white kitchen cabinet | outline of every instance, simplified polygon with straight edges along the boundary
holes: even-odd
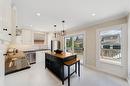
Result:
[[[10,0],[0,0],[0,31],[3,31],[4,28],[7,29],[6,33],[8,33],[8,34],[11,33],[11,1]],[[5,31],[4,32],[5,32]]]
[[[0,65],[0,86],[4,86],[4,76],[5,70],[4,72],[5,67],[4,69],[5,64],[4,66],[5,61],[4,63],[5,60],[3,55],[3,51],[1,49],[0,52],[0,62],[1,60]]]
[[[18,37],[17,35],[15,39],[15,44],[20,45],[33,45],[34,44],[34,40],[33,31],[28,29],[21,29],[21,33]]]
[[[7,47],[9,43],[8,42],[4,40],[2,42],[0,39],[0,86],[6,86],[4,85],[5,73],[5,56],[2,54],[5,54],[7,50]]]
[[[0,0],[0,31],[2,31],[2,20],[3,16],[2,18],[3,14],[3,6],[4,0]]]
[[[5,54],[7,50],[7,48],[11,40],[11,36],[9,36],[9,33],[11,33],[11,2],[10,1],[12,0],[0,0],[0,86],[4,86],[5,71],[5,56],[2,55]],[[6,31],[2,30],[5,28],[8,30]]]
[[[47,50],[45,51],[37,51],[36,54],[36,61],[37,65],[39,63],[44,63],[45,65],[45,53],[48,52]]]
[[[11,40],[11,36],[8,34],[11,34],[11,4],[10,0],[0,0],[0,40],[12,41]],[[3,31],[3,29],[4,29],[4,30]],[[7,29],[7,30],[6,31],[6,29]]]
[[[28,29],[22,29],[22,44],[29,45],[34,44],[34,37],[33,39],[34,35],[33,37],[33,31]]]

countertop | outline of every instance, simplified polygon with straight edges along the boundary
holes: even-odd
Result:
[[[62,59],[72,56],[76,55],[76,54],[65,52],[64,52],[61,54],[57,54],[54,52],[46,52],[46,53],[57,57],[61,59]]]
[[[29,52],[33,52],[42,51],[51,50],[49,49],[36,49],[32,50],[23,51],[24,53]]]

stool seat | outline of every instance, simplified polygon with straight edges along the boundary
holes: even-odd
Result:
[[[80,77],[80,59],[76,57],[76,58],[73,59],[68,61],[64,62],[64,66],[65,64],[68,68],[68,86],[70,86],[70,77],[73,73],[70,74],[70,67],[75,64],[75,73],[77,73],[77,62],[78,64],[78,74]]]
[[[64,62],[65,65],[70,66],[80,61],[80,59],[78,58],[74,58],[76,59],[73,59],[69,61]]]

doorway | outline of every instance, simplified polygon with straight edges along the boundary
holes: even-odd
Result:
[[[77,57],[79,57],[81,61],[81,64],[84,64],[84,34],[74,34],[76,35],[66,36],[65,39],[65,50],[66,52],[75,53],[77,54]]]

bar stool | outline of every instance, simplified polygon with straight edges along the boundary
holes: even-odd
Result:
[[[78,64],[78,75],[80,78],[80,59],[78,58],[74,58],[76,59],[73,59],[69,61],[64,62],[64,66],[65,64],[68,68],[68,86],[70,86],[70,76],[73,74],[70,74],[70,67],[75,64],[75,71],[77,74],[77,62]]]

